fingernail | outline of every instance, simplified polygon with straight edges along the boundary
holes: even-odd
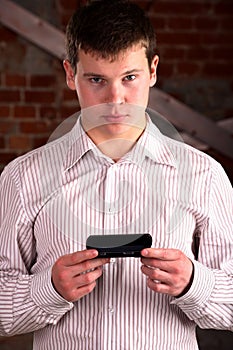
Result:
[[[143,252],[142,250],[143,256],[147,256],[149,254],[148,250],[144,249]]]
[[[97,250],[93,250],[92,253],[93,257],[99,256],[98,255],[98,251]]]

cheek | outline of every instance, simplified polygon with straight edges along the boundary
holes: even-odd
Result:
[[[141,83],[140,86],[132,90],[129,95],[129,102],[131,103],[140,104],[138,105],[147,103],[149,92],[149,87],[148,83]]]
[[[79,101],[81,108],[85,108],[90,106],[94,104],[96,104],[96,95],[92,93],[92,91],[84,85],[80,84],[76,87],[76,90]]]

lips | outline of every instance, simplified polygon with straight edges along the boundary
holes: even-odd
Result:
[[[103,117],[106,122],[109,123],[126,123],[127,120],[128,122],[129,116],[127,115],[104,115]]]

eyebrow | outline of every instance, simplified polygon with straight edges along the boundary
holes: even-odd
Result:
[[[92,72],[86,72],[88,73],[84,73],[83,76],[86,77],[91,77],[95,76],[93,77],[104,78],[108,78],[104,75],[99,74]],[[127,71],[122,74],[122,76],[129,75],[134,73],[138,73],[144,71],[141,69],[133,69],[128,71]]]
[[[103,78],[104,76],[105,75],[101,75],[93,72],[87,72],[89,73],[84,73],[83,76],[86,77],[91,77],[95,76],[96,77]]]

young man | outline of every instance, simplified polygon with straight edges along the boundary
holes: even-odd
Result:
[[[98,1],[85,6],[75,13],[68,26],[67,35],[68,58],[64,62],[68,87],[77,92],[82,112],[73,129],[63,137],[10,163],[3,172],[0,185],[1,197],[0,223],[1,255],[1,314],[0,331],[3,336],[34,331],[34,349],[79,349],[116,350],[125,349],[198,350],[195,334],[195,326],[233,330],[232,229],[232,189],[224,171],[213,159],[186,145],[163,136],[153,124],[145,112],[150,88],[155,84],[158,61],[153,28],[141,9],[132,3],[121,1]],[[100,259],[96,250],[85,250],[85,241],[90,234],[114,234],[151,233],[153,240],[153,246],[141,252],[142,258]],[[195,260],[194,243],[196,235],[200,238],[199,261]]]

